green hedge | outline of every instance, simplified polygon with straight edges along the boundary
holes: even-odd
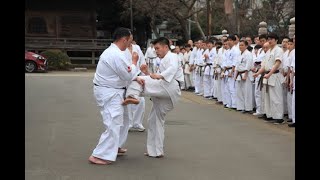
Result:
[[[65,53],[64,53],[60,50],[48,50],[44,51],[40,54],[48,58],[48,70],[68,70],[71,63],[69,56]]]

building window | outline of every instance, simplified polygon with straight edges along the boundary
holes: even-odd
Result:
[[[47,34],[47,29],[46,20],[45,22],[44,18],[38,17],[32,17],[34,18],[30,18],[28,22],[28,33],[45,34]]]

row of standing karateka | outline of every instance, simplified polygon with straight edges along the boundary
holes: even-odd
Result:
[[[248,49],[248,43],[242,39],[239,43],[234,35],[227,36],[227,40],[219,41],[205,41],[199,40],[195,42],[195,47],[189,51],[189,46],[186,46],[186,51],[184,54],[177,52],[180,57],[181,65],[184,68],[185,84],[180,87],[186,90],[194,86],[195,90],[194,93],[208,99],[216,99],[218,103],[222,104],[227,108],[235,109],[244,113],[250,113],[269,122],[277,124],[285,123],[284,116],[288,116],[289,127],[295,127],[295,91],[294,87],[295,75],[295,45],[294,38],[290,39],[286,37],[282,38],[281,47],[278,45],[279,37],[275,34],[271,33],[268,35],[259,35],[259,43],[253,48],[251,52]],[[157,58],[155,58],[153,68],[157,69]],[[151,52],[149,48],[146,53],[146,57],[150,57]]]

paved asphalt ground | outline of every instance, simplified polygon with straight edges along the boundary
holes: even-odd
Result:
[[[109,166],[101,166],[89,164],[87,160],[96,144],[103,129],[101,118],[92,93],[92,84],[93,72],[51,72],[47,73],[25,73],[25,180],[32,180],[295,180],[295,128],[288,128],[286,124],[276,125],[265,122],[249,114],[242,114],[236,111],[226,109],[221,105],[216,105],[214,100],[207,100],[188,92],[184,92],[178,106],[168,114],[165,126],[165,157],[161,159],[149,158],[144,156],[146,139],[146,132],[129,132],[126,148],[128,148],[127,155],[118,158],[116,162]],[[152,102],[146,97],[146,111],[144,124],[147,128],[147,116],[150,111]]]

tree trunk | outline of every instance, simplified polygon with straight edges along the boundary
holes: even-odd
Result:
[[[194,15],[194,19],[196,23],[196,26],[200,32],[203,39],[206,39],[205,35],[198,20],[198,13],[195,13]]]
[[[156,37],[157,38],[161,37],[160,36],[157,30],[155,23],[155,18],[153,15],[151,18],[150,25],[152,30]]]
[[[189,35],[188,24],[187,20],[182,18],[177,15],[173,16],[176,17],[176,18],[178,21],[181,27],[181,29],[183,32],[183,38],[186,40],[190,40],[191,38]]]
[[[182,20],[184,21],[180,22],[181,28],[183,32],[183,37],[186,41],[191,39],[191,37],[189,35],[188,25],[186,21],[187,20]]]

